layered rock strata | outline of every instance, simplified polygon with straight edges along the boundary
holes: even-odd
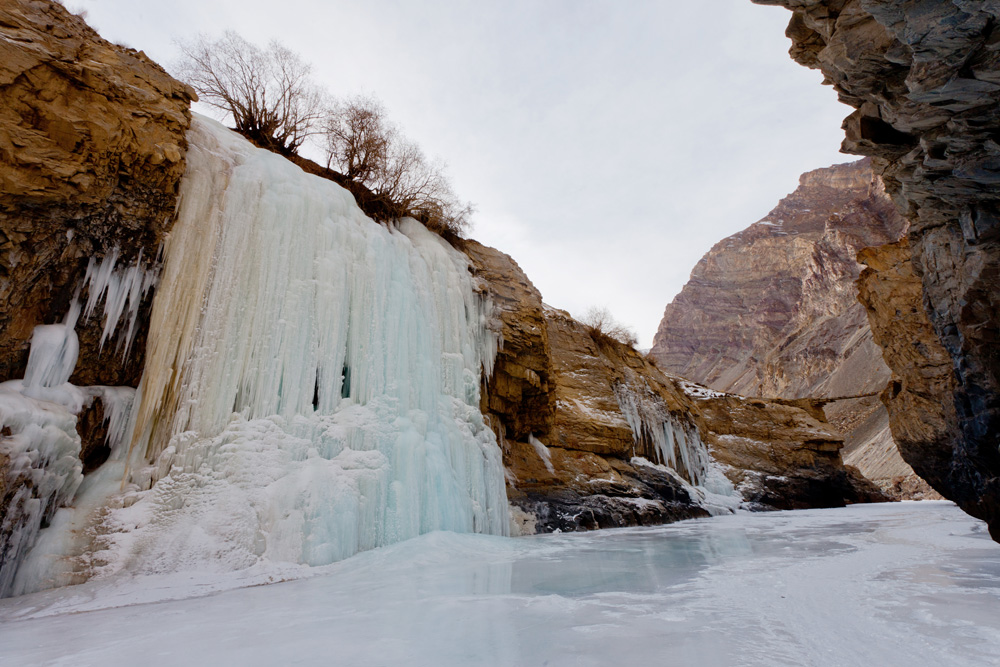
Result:
[[[185,168],[186,135],[194,92],[139,52],[104,41],[81,19],[51,1],[9,0],[0,5],[0,382],[23,377],[34,327],[62,321],[74,296],[89,297],[84,280],[92,260],[134,266],[142,284],[136,295],[145,297],[135,319],[136,330],[131,350],[116,349],[115,341],[101,340],[105,325],[101,314],[80,320],[76,327],[80,345],[79,362],[71,379],[76,385],[136,385],[141,371],[152,267],[160,245],[173,220],[179,179]],[[20,463],[17,473],[0,446],[0,547],[5,547],[19,520],[11,507],[43,502],[36,487],[38,470]],[[96,465],[107,456],[103,408],[98,400],[79,418],[77,426],[86,443],[81,456],[84,469]],[[19,436],[6,427],[0,439]]]
[[[994,538],[1000,540],[1000,347],[1000,129],[1000,4],[982,0],[917,0],[903,3],[886,0],[754,0],[763,4],[786,6],[793,14],[786,34],[792,39],[791,57],[804,66],[820,69],[843,102],[857,109],[845,121],[844,151],[871,156],[899,210],[910,221],[909,242],[914,274],[922,281],[921,303],[937,337],[950,359],[955,384],[938,383],[936,401],[947,406],[947,426],[926,431],[928,438],[903,445],[902,454],[916,471],[969,513],[987,521]],[[897,378],[910,377],[922,368],[938,366],[933,352],[918,362],[910,355],[887,355]]]
[[[503,345],[482,403],[502,443],[508,476],[508,496],[525,532],[653,524],[706,515],[691,482],[710,488],[726,481],[710,478],[712,471],[724,474],[754,509],[824,507],[886,499],[875,487],[844,465],[839,453],[844,441],[823,419],[822,411],[809,405],[786,404],[718,393],[661,372],[650,359],[580,323],[564,312],[546,307],[531,282],[508,256],[469,240],[461,244],[496,306]],[[688,438],[699,438],[715,462],[675,459],[672,471],[664,468],[661,453],[642,427],[637,435],[627,410],[629,400],[646,401]],[[527,396],[537,406],[525,413],[521,397]]]
[[[760,221],[718,243],[698,263],[680,294],[667,306],[651,352],[664,370],[727,392],[784,399],[862,397],[826,403],[827,417],[846,438],[845,459],[888,491],[903,487],[920,495],[931,491],[899,456],[888,429],[888,415],[876,396],[891,375],[874,340],[855,285],[861,269],[855,257],[859,249],[896,240],[904,233],[905,224],[866,160],[808,172],[801,177],[799,187]]]
[[[0,291],[0,381],[23,376],[29,342],[35,325],[61,320],[91,258],[104,258],[117,247],[119,262],[129,264],[142,257],[146,266],[153,262],[174,215],[178,182],[183,172],[193,90],[174,79],[141,52],[106,42],[80,18],[52,2],[17,0],[0,5]],[[97,317],[81,322],[77,329],[81,345],[80,363],[73,381],[80,384],[136,385],[141,368],[141,352],[131,359],[107,355],[98,361],[103,324]],[[136,348],[143,348],[141,332]]]

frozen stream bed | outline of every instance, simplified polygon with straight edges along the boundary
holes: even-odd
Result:
[[[989,539],[984,526],[945,501],[718,517],[660,527],[516,538],[434,533],[319,568],[233,574],[192,573],[167,577],[118,578],[0,601],[0,664],[15,665],[335,665],[843,665],[982,665],[1000,662],[1000,547]],[[252,585],[273,579],[294,579],[276,584]]]

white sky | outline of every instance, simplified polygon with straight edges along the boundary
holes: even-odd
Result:
[[[849,113],[818,73],[798,66],[787,56],[787,9],[752,5],[748,0],[292,0],[66,0],[70,10],[87,9],[87,20],[107,39],[141,49],[168,69],[178,52],[173,40],[232,29],[258,44],[276,38],[313,63],[315,78],[336,95],[372,92],[383,100],[393,120],[430,155],[445,158],[457,194],[478,205],[471,237],[509,253],[530,276],[548,304],[580,315],[592,305],[607,306],[618,319],[636,329],[641,347],[649,347],[665,306],[683,286],[696,262],[716,242],[759,219],[796,186],[801,172],[852,159],[839,154],[841,120]]]

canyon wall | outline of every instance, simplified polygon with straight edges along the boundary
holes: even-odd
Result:
[[[883,395],[894,418],[893,429],[903,457],[941,493],[989,524],[994,539],[1000,538],[1000,346],[1000,151],[1000,3],[987,0],[914,0],[903,3],[886,0],[754,0],[761,4],[784,6],[793,12],[786,34],[792,39],[791,57],[804,66],[820,69],[843,102],[857,109],[845,120],[844,151],[869,156],[901,213],[909,220],[908,245],[886,249],[883,269],[874,269],[887,281],[910,273],[921,282],[919,295],[908,282],[887,290],[899,296],[908,294],[914,301],[899,310],[913,321],[925,314],[941,348],[922,337],[906,340],[907,327],[887,327],[882,343],[893,374],[891,390]],[[912,413],[921,403],[915,395],[944,407],[928,416]],[[952,379],[940,378],[942,349],[950,360]],[[885,315],[875,310],[870,314],[876,330]],[[922,429],[903,426],[931,420],[936,422]],[[930,374],[937,380],[912,384],[915,378]]]
[[[0,163],[0,304],[0,381],[23,376],[33,327],[62,318],[91,258],[105,258],[117,247],[119,262],[126,264],[141,260],[146,267],[155,262],[161,244],[173,221],[178,183],[184,171],[192,89],[174,79],[141,52],[106,42],[80,18],[51,2],[9,2],[0,7]],[[124,358],[110,353],[98,361],[103,324],[96,319],[80,323],[81,361],[73,381],[81,384],[136,385],[141,368],[141,334],[138,355]]]
[[[844,440],[826,421],[821,408],[811,400],[781,401],[748,398],[714,391],[661,371],[654,360],[578,322],[565,312],[545,306],[536,288],[509,256],[470,240],[460,243],[498,310],[494,326],[503,340],[492,375],[484,387],[482,405],[500,439],[508,476],[508,497],[525,532],[651,524],[706,515],[708,509],[727,512],[741,502],[733,497],[724,499],[734,486],[749,509],[782,509],[841,506],[848,502],[880,501],[886,498],[854,469],[844,466],[840,453]],[[654,436],[662,429],[670,431],[667,452]]]
[[[696,264],[688,283],[666,308],[651,353],[664,370],[720,390],[748,395],[787,398],[834,398],[863,396],[827,403],[827,415],[846,440],[844,458],[891,494],[905,497],[922,496],[931,491],[899,456],[889,431],[888,413],[876,397],[891,377],[868,323],[864,307],[857,300],[856,282],[862,268],[855,259],[859,249],[900,239],[907,223],[897,212],[867,160],[806,172],[797,188],[760,221],[720,242]]]
[[[4,381],[0,430],[0,591],[28,590],[84,575],[72,569],[51,580],[45,565],[14,582],[17,566],[60,507],[62,539],[50,538],[32,562],[68,566],[79,541],[91,539],[91,510],[167,507],[194,493],[213,494],[155,480],[240,460],[243,469],[257,460],[263,476],[290,472],[254,455],[293,450],[312,441],[281,430],[304,428],[322,441],[323,461],[331,461],[352,437],[366,453],[373,437],[402,462],[352,461],[349,475],[408,474],[407,485],[393,485],[395,504],[357,502],[367,515],[394,511],[401,521],[361,520],[358,540],[323,542],[320,554],[281,557],[318,563],[437,526],[506,532],[500,458],[484,416],[500,442],[518,532],[649,524],[732,510],[742,500],[753,509],[835,506],[883,497],[841,462],[841,440],[815,405],[756,400],[716,393],[662,373],[649,359],[543,304],[537,291],[509,257],[471,241],[456,240],[472,265],[413,220],[382,227],[362,215],[345,192],[300,171],[276,155],[260,156],[226,130],[203,120],[193,129],[188,106],[195,94],[138,52],[109,44],[58,4],[26,0],[0,8],[0,94],[5,102],[0,113],[0,270],[0,381]],[[428,403],[428,420],[413,411],[367,419],[350,402],[370,400],[378,370],[392,359],[411,376],[446,383],[453,425],[427,386],[392,381],[397,406]],[[392,308],[386,297],[406,292],[466,301],[438,309],[468,324],[471,338],[444,352],[409,349],[449,330],[428,321],[434,307]],[[333,210],[357,238],[378,238],[378,243],[333,243],[322,225],[309,227],[322,239],[296,242],[281,229],[309,222],[295,211],[311,199]],[[252,530],[254,518],[299,516],[282,511],[244,511],[262,498],[256,491],[237,501],[224,495],[205,502],[211,531]],[[60,353],[40,355],[42,364],[66,370],[39,393],[25,380],[29,342],[38,324],[57,324]],[[428,440],[451,449],[434,460],[468,463],[457,478],[446,471],[418,479],[407,450],[430,425],[445,429]],[[342,289],[349,281],[359,304],[393,309],[342,316],[351,301],[323,289],[324,310],[311,306],[311,277],[269,280],[268,276],[319,268]],[[156,519],[139,527],[172,563],[205,557],[204,544],[177,548],[190,531],[158,531]],[[301,177],[311,195],[278,206],[276,218],[244,216],[239,206],[270,187],[293,199]],[[277,503],[349,490],[294,471]],[[232,426],[253,449],[233,459],[216,450],[211,434]],[[296,313],[292,316],[261,314],[246,341],[234,301]],[[472,500],[448,504],[444,522],[431,499],[449,479]],[[345,340],[327,340],[348,325],[385,338],[374,344],[357,332],[346,336],[353,356],[334,359]],[[58,418],[58,448],[46,454],[38,427],[40,418]],[[352,259],[287,261],[289,243],[299,252],[350,252]],[[72,317],[77,296],[83,301],[106,299],[104,317]],[[345,422],[332,429],[306,424],[302,416],[321,421],[343,408]],[[296,451],[292,459],[337,475],[336,466]],[[379,253],[392,272],[368,275],[375,263],[358,248]],[[346,520],[351,512],[309,512],[308,521]],[[141,447],[129,447],[129,410],[140,426]],[[117,330],[134,330],[133,346],[104,338]],[[268,175],[259,183],[237,167],[252,163]],[[405,246],[420,249],[421,259],[391,257]],[[284,298],[267,291],[284,285],[305,291]],[[141,399],[133,411],[134,389],[145,366]],[[187,224],[177,224],[178,201],[187,202]],[[259,544],[247,539],[246,558],[260,557]],[[283,334],[324,335],[324,345]],[[420,489],[419,499],[400,499],[400,489]],[[429,271],[445,267],[450,279],[431,279]],[[79,339],[79,363],[64,354]],[[490,373],[495,336],[504,341]],[[156,309],[149,296],[163,273]],[[238,290],[258,290],[265,296],[234,297]],[[106,548],[115,546],[114,530],[101,536]],[[477,359],[487,372],[480,395]],[[188,147],[187,137],[200,137],[201,151]],[[412,313],[412,324],[400,325],[402,311]],[[334,355],[319,365],[309,354]],[[229,521],[235,510],[249,522]],[[188,194],[177,195],[183,174]],[[408,266],[424,278],[404,276]],[[478,454],[490,459],[480,471]],[[58,403],[60,391],[74,400]],[[328,497],[314,507],[331,508]]]
[[[77,385],[138,385],[150,304],[149,294],[160,246],[173,221],[178,183],[185,168],[186,132],[190,122],[189,104],[196,95],[140,52],[106,42],[81,19],[52,2],[24,1],[0,4],[0,382],[24,377],[34,327],[62,321],[76,292],[86,281],[91,263],[133,265],[141,282],[133,303],[138,310],[130,346],[124,339],[106,341],[107,316],[82,317],[76,326],[80,358],[71,380]],[[7,509],[40,503],[48,513],[51,490],[39,489],[37,471],[11,458],[11,447],[0,447],[0,546],[6,546],[19,527]],[[84,440],[79,456],[83,470],[90,470],[107,458],[107,422],[115,408],[103,404],[115,391],[108,391],[81,414],[77,426]],[[85,286],[80,297],[112,296],[107,290],[118,277],[109,273],[91,296]],[[7,414],[0,440],[18,437],[11,427],[14,416]]]

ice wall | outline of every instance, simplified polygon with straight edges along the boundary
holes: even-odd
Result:
[[[509,525],[500,451],[478,408],[481,372],[490,369],[498,341],[485,326],[490,305],[481,297],[464,256],[412,219],[389,228],[364,217],[350,194],[333,183],[307,174],[277,155],[256,148],[212,120],[196,117],[189,134],[188,169],[182,181],[178,218],[164,249],[164,264],[153,305],[144,374],[138,391],[126,489],[104,489],[111,498],[88,533],[89,544],[48,537],[18,578],[19,592],[68,581],[43,563],[75,556],[99,575],[120,571],[157,573],[196,569],[235,570],[268,563],[323,564],[436,529],[503,534]],[[61,523],[81,530],[79,517]],[[124,466],[125,453],[108,465]]]

